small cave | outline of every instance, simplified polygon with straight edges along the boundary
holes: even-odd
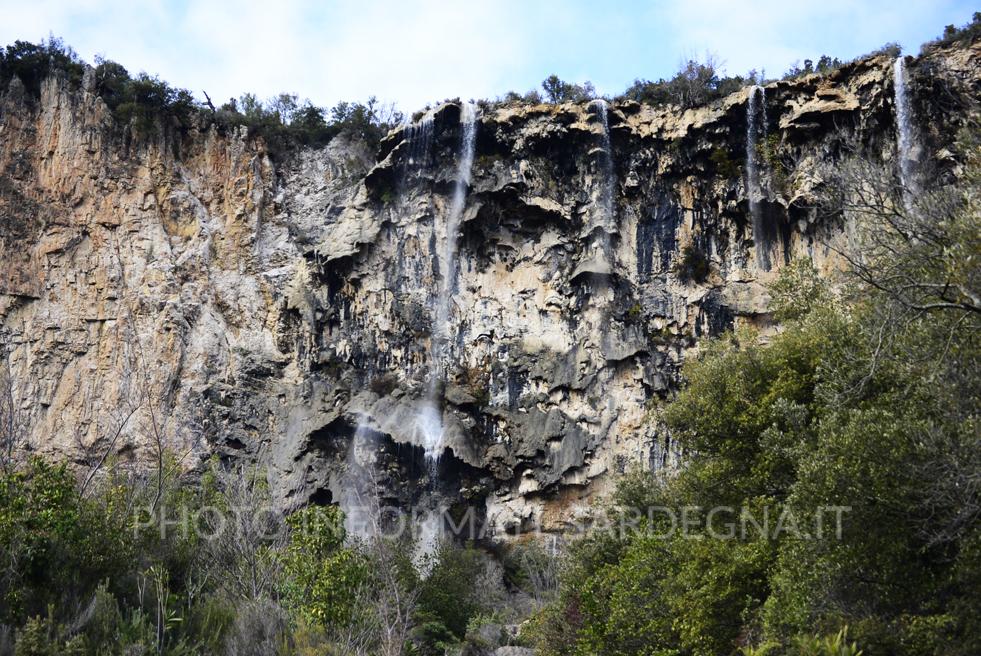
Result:
[[[347,452],[347,445],[354,433],[354,428],[342,418],[337,418],[325,425],[310,432],[307,436],[307,451],[315,451],[327,457],[333,457]]]
[[[325,488],[318,488],[311,493],[308,499],[308,503],[311,505],[320,506],[325,506],[333,504],[333,496],[329,489]]]
[[[224,446],[228,449],[234,451],[242,451],[246,449],[246,445],[243,441],[239,439],[234,437],[229,437],[224,442]]]

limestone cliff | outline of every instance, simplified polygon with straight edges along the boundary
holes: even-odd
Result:
[[[833,247],[843,231],[816,207],[821,166],[838,158],[846,139],[885,161],[895,157],[892,59],[878,55],[834,71],[742,91],[699,109],[651,108],[634,103],[483,106],[477,118],[476,156],[464,211],[448,318],[447,369],[437,390],[448,451],[437,477],[422,465],[415,420],[432,372],[435,298],[460,139],[460,104],[448,103],[384,138],[378,154],[347,138],[271,160],[261,140],[210,129],[148,143],[125,138],[87,79],[79,92],[53,76],[44,83],[40,101],[28,98],[16,80],[0,96],[0,331],[30,449],[89,467],[108,450],[126,462],[149,463],[160,441],[191,471],[212,455],[256,460],[265,467],[277,498],[286,506],[337,500],[352,435],[359,425],[377,439],[376,469],[385,499],[409,507],[429,485],[438,485],[444,498],[479,509],[497,532],[521,530],[536,521],[559,531],[632,463],[660,467],[673,456],[669,436],[660,431],[652,410],[679,384],[679,365],[704,338],[743,323],[768,327],[766,284],[792,257],[810,257],[823,272],[837,268]],[[981,44],[931,52],[908,63],[914,105],[926,144],[948,176],[959,165],[946,148],[980,94]],[[746,175],[748,107],[751,93],[760,93],[754,154],[760,180]]]

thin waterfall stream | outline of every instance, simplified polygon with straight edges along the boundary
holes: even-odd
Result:
[[[345,518],[345,528],[348,535],[361,539],[369,539],[377,536],[381,530],[381,509],[378,494],[378,453],[380,446],[378,433],[369,427],[370,419],[368,415],[362,414],[357,417],[357,424],[346,454],[345,465],[338,502]],[[398,169],[397,200],[393,207],[394,221],[410,215],[409,192],[414,176],[426,170],[430,166],[435,128],[434,114],[430,111],[414,122],[406,122],[403,126],[403,138],[405,151]]]
[[[349,446],[339,502],[340,507],[344,513],[344,523],[346,532],[350,535],[365,539],[378,534],[378,508],[375,469],[378,446],[375,435],[368,427],[364,416],[359,416],[358,424]]]
[[[457,160],[457,169],[450,204],[446,215],[444,245],[439,260],[440,277],[430,350],[430,376],[426,399],[420,406],[416,419],[417,441],[423,447],[425,460],[430,470],[429,501],[417,513],[417,560],[424,566],[426,555],[432,553],[441,536],[444,507],[438,497],[439,462],[445,447],[440,395],[440,384],[445,380],[452,352],[453,333],[451,315],[451,302],[454,294],[459,268],[458,256],[459,234],[474,162],[477,125],[477,112],[473,103],[462,103],[460,117],[460,142]]]
[[[746,193],[750,209],[752,236],[757,264],[764,270],[770,270],[770,253],[762,209],[763,191],[758,161],[760,135],[766,140],[766,101],[765,90],[762,86],[754,85],[748,90],[746,149]]]
[[[439,258],[440,277],[430,351],[431,370],[426,399],[419,411],[417,418],[417,433],[428,463],[434,470],[444,449],[442,420],[439,399],[439,388],[446,375],[452,339],[450,308],[459,269],[458,256],[459,232],[469,187],[474,159],[476,135],[476,109],[472,102],[461,105],[460,126],[461,133],[456,175],[451,200],[446,217],[444,247]]]
[[[594,111],[602,126],[600,138],[600,152],[597,161],[597,171],[599,182],[593,195],[594,210],[590,225],[591,268],[594,273],[613,274],[613,257],[611,236],[616,230],[616,222],[614,201],[615,177],[612,156],[612,148],[608,118],[608,109],[606,101],[601,98],[589,102],[590,109]]]
[[[896,134],[898,163],[903,200],[908,210],[912,208],[914,200],[920,191],[916,171],[919,148],[908,92],[904,57],[896,57],[893,68],[894,98],[896,117]]]

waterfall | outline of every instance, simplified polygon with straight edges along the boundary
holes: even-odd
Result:
[[[594,192],[592,196],[594,212],[589,225],[590,235],[589,247],[591,251],[589,258],[592,262],[590,269],[597,273],[613,273],[613,258],[611,236],[617,229],[614,203],[615,185],[615,176],[612,155],[612,148],[608,118],[608,109],[606,101],[602,99],[597,99],[590,102],[588,106],[598,117],[602,127],[596,170],[599,178],[599,184],[594,187]]]
[[[439,261],[440,277],[433,328],[431,351],[431,371],[427,399],[418,412],[416,420],[417,441],[424,449],[426,458],[434,471],[444,448],[442,419],[439,407],[439,383],[445,379],[452,335],[450,316],[450,305],[456,284],[458,269],[458,247],[460,226],[470,182],[475,152],[476,126],[476,109],[473,103],[464,103],[461,107],[460,125],[461,133],[455,182],[445,225],[445,241]]]
[[[464,103],[461,108],[461,138],[457,166],[457,172],[451,202],[446,220],[445,233],[445,243],[440,263],[440,282],[436,312],[435,330],[437,334],[437,348],[434,354],[434,364],[439,377],[445,375],[445,359],[448,354],[445,349],[450,339],[450,301],[455,288],[458,269],[458,260],[457,255],[460,225],[470,183],[475,151],[476,123],[476,110],[473,103]],[[431,380],[436,381],[438,376],[433,376]]]
[[[900,178],[903,198],[907,209],[911,208],[915,196],[919,193],[918,182],[916,175],[917,156],[919,149],[912,119],[912,113],[907,90],[907,78],[904,60],[901,56],[896,58],[893,69],[894,91],[894,98],[896,117],[897,151]]]
[[[763,195],[757,161],[758,151],[758,137],[761,131],[759,118],[762,110],[763,123],[762,132],[765,139],[766,131],[765,89],[758,85],[754,85],[748,90],[746,152],[746,193],[749,203],[751,218],[752,234],[757,262],[762,269],[770,270],[769,251],[762,214],[761,202]]]
[[[350,443],[339,501],[339,505],[344,514],[345,528],[348,535],[360,538],[369,538],[377,532],[378,513],[377,508],[378,504],[375,475],[375,459],[377,451],[377,445],[374,433],[366,426],[366,417],[362,416]]]
[[[612,149],[608,119],[608,110],[606,100],[598,99],[591,102],[590,106],[595,108],[602,125],[602,133],[601,140],[602,152],[599,162],[599,173],[602,177],[601,182],[598,203],[601,212],[600,221],[608,234],[615,230],[614,190],[615,184],[612,155]]]
[[[411,195],[407,195],[407,190],[411,188],[411,180],[414,174],[425,170],[429,165],[434,134],[434,117],[432,112],[428,112],[417,121],[404,124],[403,129],[403,135],[404,151],[398,169],[398,176],[395,189],[397,201],[392,207],[395,222],[408,218],[411,213],[410,203]],[[401,262],[397,262],[397,266],[401,267]]]
[[[427,398],[418,409],[415,420],[416,444],[422,446],[430,474],[429,499],[416,519],[417,537],[416,560],[423,566],[427,555],[432,553],[441,536],[444,508],[438,497],[439,460],[445,448],[439,386],[445,379],[453,336],[450,317],[450,304],[455,290],[459,266],[458,259],[459,234],[474,162],[477,112],[473,103],[465,103],[461,105],[460,124],[460,140],[455,181],[445,223],[445,242],[439,260],[440,277],[430,351],[431,369]]]
[[[361,414],[347,451],[338,504],[344,513],[346,534],[357,538],[370,539],[377,536],[380,530],[380,501],[378,497],[376,464],[379,445],[378,434],[368,427],[368,417]],[[399,165],[395,190],[396,202],[392,205],[393,219],[396,223],[411,216],[410,199],[411,180],[414,175],[427,169],[430,163],[434,134],[434,113],[430,110],[416,122],[406,121],[402,127],[403,151]],[[440,430],[429,429],[425,433],[430,436],[424,443],[428,459],[437,446],[432,442],[439,437]],[[422,279],[418,272],[410,272],[417,284],[422,285]],[[430,427],[435,423],[429,415],[425,424]],[[402,263],[400,259],[395,265],[401,275]],[[440,423],[437,414],[435,424]]]
[[[401,177],[403,181],[414,167],[425,167],[431,148],[434,130],[434,118],[432,112],[428,112],[417,122],[406,124],[404,128],[404,140],[408,145],[408,151],[402,162]]]
[[[425,458],[434,472],[443,448],[443,430],[441,413],[438,405],[438,401],[435,397],[435,385],[431,383],[429,396],[419,409],[416,418],[417,443],[423,448]]]

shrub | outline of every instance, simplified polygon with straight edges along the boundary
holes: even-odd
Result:
[[[97,56],[95,60],[95,89],[120,125],[140,138],[151,136],[159,130],[166,134],[173,128],[184,132],[198,119],[205,125],[212,122],[223,130],[245,125],[251,135],[263,138],[275,156],[298,146],[322,146],[342,132],[365,142],[373,149],[390,129],[402,120],[402,115],[392,107],[382,106],[373,96],[366,102],[341,102],[329,110],[316,106],[308,100],[301,102],[296,94],[282,93],[265,102],[248,93],[215,109],[209,97],[205,106],[198,104],[188,90],[174,87],[155,76],[144,73],[133,76],[118,63]],[[42,81],[52,74],[64,75],[74,89],[80,85],[86,64],[59,39],[51,38],[39,44],[17,41],[0,52],[0,92],[16,76],[23,82],[30,96],[38,97]]]
[[[694,282],[699,284],[704,282],[707,278],[710,271],[710,263],[702,250],[698,247],[694,245],[687,245],[682,250],[680,259],[675,263],[674,272],[678,279],[685,283]]]
[[[343,627],[352,617],[359,593],[369,580],[369,570],[367,560],[356,551],[344,546],[345,532],[343,526],[343,516],[337,507],[309,506],[292,514],[287,520],[291,533],[284,557],[284,569],[288,578],[285,593],[286,600],[295,613],[313,623],[329,628]]]
[[[817,74],[826,75],[841,67],[842,63],[839,59],[831,57],[827,55],[822,55],[815,64],[813,60],[809,59],[805,59],[802,66],[795,64],[790,68],[784,76],[784,79],[791,79],[817,73]]]
[[[693,60],[686,61],[671,80],[662,79],[656,82],[638,79],[624,93],[621,97],[656,106],[672,104],[685,108],[697,107],[734,92],[749,83],[755,83],[757,77],[755,71],[746,77],[721,77],[717,61],[709,55],[704,62]]]
[[[135,78],[131,78],[121,84],[121,99],[113,109],[114,114],[120,122],[133,128],[138,134],[145,135],[150,134],[158,124],[166,130],[164,122],[168,119],[175,119],[180,127],[185,129],[189,127],[191,118],[197,110],[193,97],[187,90],[174,88],[158,78],[142,73]]]
[[[435,626],[445,627],[446,632],[457,640],[463,640],[469,620],[481,609],[480,594],[475,585],[484,566],[480,553],[472,547],[460,547],[445,541],[440,542],[431,560],[429,576],[422,581],[419,602],[419,615],[430,624],[430,629],[439,633]]]
[[[115,577],[124,570],[133,549],[125,518],[102,509],[98,505],[79,497],[74,478],[64,465],[52,465],[35,457],[22,469],[0,475],[0,557],[2,561],[2,580],[0,584],[0,616],[4,622],[17,624],[29,616],[46,613],[51,604],[64,608],[88,598],[103,579]]]
[[[740,172],[739,166],[731,159],[727,150],[720,147],[714,149],[710,155],[709,159],[718,174],[725,178],[735,178],[739,176]]]
[[[921,52],[933,47],[951,45],[957,43],[971,43],[981,37],[981,12],[975,12],[972,17],[972,21],[959,28],[954,25],[947,25],[941,37],[923,45]]]

